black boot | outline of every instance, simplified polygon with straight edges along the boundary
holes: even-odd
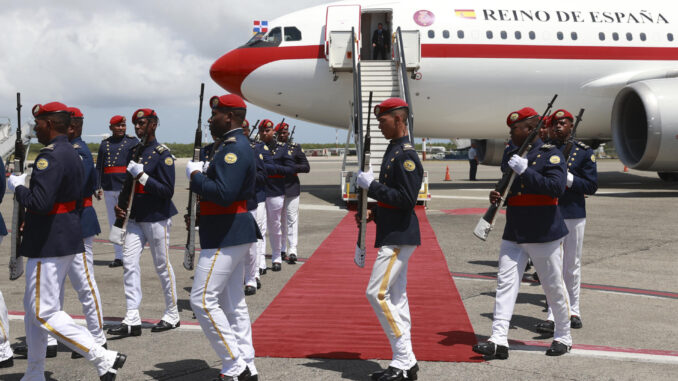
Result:
[[[508,347],[506,346],[498,345],[492,342],[488,342],[480,343],[473,346],[472,349],[475,353],[481,354],[487,356],[488,359],[501,359],[503,360],[509,358]]]
[[[141,325],[130,326],[122,322],[120,325],[108,329],[107,333],[113,335],[125,337],[130,336],[140,336],[142,332]]]

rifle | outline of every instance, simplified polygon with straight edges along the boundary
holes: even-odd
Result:
[[[187,210],[189,217],[189,224],[183,264],[184,268],[188,270],[193,270],[194,266],[195,250],[195,232],[197,209],[197,195],[191,191],[189,185],[189,200]],[[204,83],[201,83],[201,87],[199,99],[199,112],[196,133],[195,131],[194,150],[193,161],[195,162],[200,160],[200,153],[202,145],[202,135],[201,124],[204,90]],[[216,150],[216,143],[215,141],[212,151]]]
[[[293,129],[288,139],[288,143],[290,143],[290,145],[293,141],[293,137],[296,129],[296,124],[295,126],[294,124]]]
[[[361,189],[358,195],[358,214],[360,218],[360,223],[357,244],[357,254],[353,261],[361,268],[365,265],[366,246],[365,241],[366,237],[367,219],[368,198],[366,189]],[[370,135],[370,121],[372,109],[372,102],[373,92],[370,90],[368,105],[368,112],[367,127],[362,147],[361,168],[363,172],[369,171],[371,138]]]
[[[126,172],[126,178],[121,191],[119,195],[117,207],[125,211],[125,216],[122,218],[116,218],[109,234],[109,241],[118,245],[124,245],[128,220],[134,198],[137,181],[129,172]],[[134,149],[135,149],[132,160],[138,163],[141,159],[144,150],[148,142],[148,133],[146,130],[141,141]]]
[[[494,226],[495,220],[498,212],[501,206],[502,200],[505,200],[515,178],[517,174],[510,168],[503,173],[502,179],[495,185],[495,190],[501,194],[501,198],[496,203],[492,203],[478,223],[473,232],[475,236],[484,241],[486,240]],[[544,122],[545,117],[541,117],[539,122],[536,128],[532,130],[516,153],[521,157],[525,157],[531,148],[534,141],[538,136],[539,130]],[[544,116],[548,115],[557,97],[556,93],[542,115]]]
[[[257,121],[250,131],[248,138],[250,141],[251,139],[251,137],[254,132],[257,128],[259,124],[260,120],[257,120]]]
[[[25,215],[25,210],[18,201],[15,193],[14,197],[12,227],[11,250],[9,265],[9,276],[10,280],[17,280],[24,272],[23,258],[17,255],[22,241],[22,231]],[[24,173],[25,154],[22,137],[21,122],[21,106],[20,93],[17,93],[17,123],[14,156],[14,163],[13,174],[18,176]]]
[[[579,124],[582,120],[583,112],[584,114],[585,109],[581,108],[579,112],[575,119],[576,121],[570,135],[570,137],[563,151],[563,156],[568,159],[568,163],[569,161],[569,156],[575,141],[576,131]]]

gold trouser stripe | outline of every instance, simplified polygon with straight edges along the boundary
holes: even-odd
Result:
[[[103,330],[103,322],[99,305],[97,297],[90,277],[86,255],[85,251],[82,255],[86,276],[89,287],[94,301],[98,319],[99,327]]]
[[[172,297],[172,301],[175,307],[176,307],[176,300],[174,292],[174,286],[175,284],[172,275],[171,269],[171,265],[169,259],[168,252],[169,250],[168,245],[167,224],[165,224],[164,229],[164,236],[166,264],[166,270],[170,279],[170,288]]]
[[[379,303],[386,317],[388,322],[396,337],[400,337],[401,333],[391,313],[385,300],[385,294],[387,290],[389,282],[390,273],[400,251],[400,248],[396,248],[392,255],[383,279],[382,280],[378,296]]]
[[[82,350],[85,353],[89,353],[89,349],[69,338],[63,335],[57,331],[43,319],[40,316],[40,297],[41,275],[41,262],[39,261],[37,262],[36,285],[36,293],[35,297],[36,309],[35,315],[37,320],[48,330],[63,340]]]
[[[212,263],[211,267],[208,273],[204,287],[202,299],[203,308],[210,320],[214,328],[219,335],[231,358],[231,359],[235,359],[227,343],[220,330],[217,326],[212,317],[208,309],[207,308],[205,299],[206,297],[206,293],[209,281],[211,277],[211,274],[215,265],[216,260],[220,252],[220,248],[215,254]]]
[[[0,330],[2,331],[4,339],[4,341],[8,341],[8,336],[4,327],[1,320],[0,321]]]
[[[560,274],[561,280],[562,287],[563,286],[566,303],[568,310],[568,317],[571,317],[571,313],[569,297],[569,293],[566,284],[565,285],[563,274],[561,270]],[[564,248],[563,246],[564,244],[561,240],[560,247],[560,263],[564,265],[563,258],[564,260]]]

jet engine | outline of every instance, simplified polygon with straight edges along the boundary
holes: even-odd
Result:
[[[476,147],[480,164],[497,166],[501,164],[504,151],[507,143],[506,139],[490,139],[476,140],[472,140]]]

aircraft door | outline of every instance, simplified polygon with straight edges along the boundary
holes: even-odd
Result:
[[[330,67],[331,71],[352,70],[353,67],[351,51],[353,42],[357,44],[357,49],[356,54],[359,54],[360,44],[360,29],[361,5],[334,5],[327,7],[326,17],[325,40],[325,55]],[[352,28],[355,32],[356,41],[351,41],[350,35]]]

